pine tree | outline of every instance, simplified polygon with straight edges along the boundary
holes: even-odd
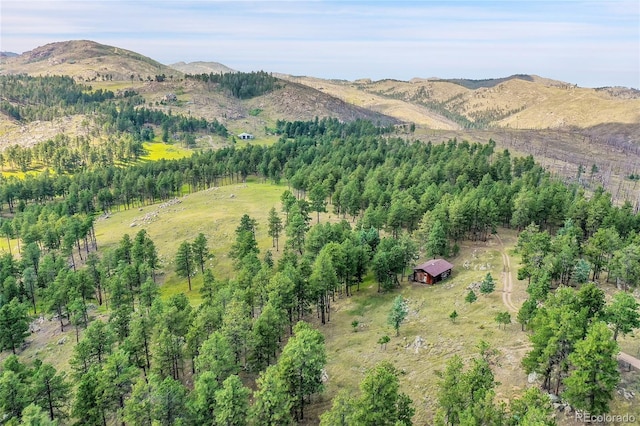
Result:
[[[210,256],[209,250],[207,246],[208,242],[207,239],[203,233],[199,233],[192,245],[192,250],[194,259],[196,263],[200,268],[202,273],[204,274],[204,269],[206,261]]]
[[[317,212],[317,223],[319,223],[319,214],[322,212],[326,212],[326,206],[327,204],[326,199],[327,195],[327,191],[322,183],[316,183],[311,189],[309,194],[310,204],[311,210]]]
[[[22,415],[22,420],[19,426],[58,426],[58,422],[50,419],[44,410],[39,406],[33,403],[24,408]]]
[[[605,309],[604,317],[608,323],[612,325],[614,330],[613,338],[616,340],[620,332],[625,335],[640,327],[640,314],[638,311],[639,305],[634,296],[625,292],[619,292],[614,295],[612,303],[608,306]]]
[[[321,392],[324,388],[322,380],[322,372],[326,363],[326,356],[324,342],[324,336],[318,331],[312,328],[308,323],[301,321],[294,327],[294,336],[290,338],[283,350],[278,362],[280,372],[288,386],[294,405],[297,419],[301,421],[304,417],[304,409],[305,399],[313,394]]]
[[[8,419],[19,419],[23,411],[30,402],[31,399],[28,385],[18,372],[6,368],[6,363],[4,370],[0,376],[0,413]]]
[[[259,371],[269,364],[276,358],[276,353],[279,346],[279,341],[282,335],[285,322],[285,312],[277,308],[271,300],[263,307],[261,314],[254,322],[252,331],[253,353],[253,364],[255,369]]]
[[[210,335],[208,339],[203,343],[200,351],[200,355],[195,359],[196,371],[199,373],[210,372],[214,374],[220,385],[229,376],[236,373],[238,368],[232,348],[228,340],[219,330]]]
[[[291,410],[294,404],[293,395],[290,394],[288,386],[279,369],[278,365],[272,365],[262,372],[256,382],[257,388],[254,394],[254,404],[251,409],[250,416],[256,424],[267,426],[285,426],[295,424],[291,415]]]
[[[179,247],[176,255],[175,262],[175,269],[177,274],[181,277],[188,279],[188,283],[189,291],[193,290],[192,289],[190,279],[194,272],[195,266],[195,262],[193,256],[192,248],[191,244],[184,240]]]
[[[268,234],[272,239],[273,247],[276,247],[276,251],[279,251],[279,237],[283,229],[282,221],[278,215],[278,213],[273,206],[269,212],[268,221]]]
[[[406,302],[402,296],[398,295],[394,300],[391,310],[388,317],[388,324],[392,326],[396,332],[396,336],[399,336],[399,330],[400,326],[406,318],[408,314],[408,307]]]
[[[495,281],[489,272],[487,274],[483,280],[480,287],[480,292],[483,294],[489,294],[495,291]]]
[[[140,377],[134,385],[130,397],[125,401],[124,416],[125,421],[133,425],[146,426],[152,426],[154,420],[153,416],[154,402],[155,395],[153,386],[154,380],[149,381]]]
[[[100,396],[100,400],[103,407],[116,413],[119,418],[123,415],[122,410],[124,409],[126,396],[130,393],[135,377],[139,375],[138,370],[130,363],[129,358],[125,352],[121,349],[109,355],[102,369],[97,375],[98,383],[98,387],[97,391]]]
[[[477,296],[473,290],[470,290],[468,294],[467,294],[465,298],[465,302],[470,303],[470,304],[476,301],[477,300]]]
[[[233,426],[243,426],[247,425],[249,406],[249,400],[250,390],[243,385],[237,375],[232,375],[223,382],[222,388],[215,393],[216,409],[215,419],[218,425]]]
[[[616,358],[619,348],[617,344],[613,339],[612,333],[604,322],[599,321],[592,324],[585,339],[576,343],[575,350],[568,358],[573,368],[568,377],[564,380],[565,390],[563,395],[573,407],[586,411],[592,415],[601,415],[609,412],[609,403],[613,398],[613,392],[620,379],[620,375]]]
[[[498,324],[500,326],[501,324],[505,326],[505,330],[507,325],[511,323],[511,316],[509,312],[507,311],[503,311],[505,312],[500,312],[496,315],[495,320]]]
[[[92,365],[101,365],[112,351],[112,347],[115,341],[115,337],[110,327],[100,320],[95,320],[88,325],[83,337],[74,349],[74,354],[70,362],[76,373],[83,374],[88,371]]]
[[[534,318],[537,311],[537,304],[534,299],[529,298],[523,303],[518,312],[517,316],[517,320],[521,325],[522,331],[525,331],[532,319]]]
[[[403,393],[399,392],[398,371],[390,363],[385,361],[377,365],[374,369],[370,370],[360,384],[362,394],[354,403],[353,424],[376,426],[390,426],[403,425],[410,426],[414,411],[411,399]]]
[[[152,409],[153,417],[156,422],[163,426],[170,426],[178,424],[183,424],[187,417],[186,403],[187,397],[187,389],[183,386],[181,382],[175,380],[170,377],[167,377],[163,380],[159,382],[157,378],[151,381],[153,384],[153,395],[151,399],[154,403]]]
[[[355,400],[352,396],[350,391],[343,389],[333,398],[332,406],[331,409],[320,416],[320,426],[349,426],[353,424],[353,417],[355,406]]]
[[[309,278],[309,285],[311,292],[310,297],[315,298],[322,324],[324,324],[329,320],[328,315],[330,311],[329,306],[330,300],[329,296],[338,286],[338,279],[331,255],[328,250],[322,250],[314,262],[312,272]]]
[[[17,349],[21,346],[24,341],[29,334],[29,318],[27,312],[27,307],[19,302],[17,298],[13,298],[10,302],[5,304],[0,307],[0,350],[10,349],[14,355]]]
[[[440,220],[436,220],[431,227],[428,237],[426,245],[426,251],[428,256],[434,258],[438,256],[443,256],[447,254],[448,250],[448,243],[446,235],[445,230]]]
[[[448,424],[459,424],[460,413],[464,409],[465,397],[462,387],[463,362],[459,355],[454,355],[447,363],[444,372],[437,372],[439,378],[438,391],[437,395],[440,414]]]
[[[64,372],[58,373],[54,367],[50,364],[41,364],[36,369],[34,373],[32,385],[32,393],[35,403],[48,413],[51,421],[58,417],[63,417],[66,415],[65,408],[70,397],[71,385],[67,380]]]
[[[215,372],[209,371],[205,371],[197,374],[194,386],[194,390],[191,392],[189,401],[187,403],[191,418],[196,425],[215,425],[216,409],[216,393],[221,387]]]
[[[200,289],[200,293],[203,300],[203,304],[212,305],[215,299],[216,285],[216,281],[212,271],[210,269],[206,269],[203,274],[203,285]]]
[[[105,418],[104,410],[99,389],[99,385],[98,374],[100,370],[99,367],[95,366],[81,376],[73,403],[71,415],[83,425],[98,426],[102,425]]]
[[[235,355],[235,360],[238,365],[242,364],[244,367],[246,360],[245,356],[248,346],[247,344],[250,336],[251,328],[252,324],[250,316],[250,309],[245,302],[234,298],[227,306],[225,312],[222,325],[220,331],[226,338]]]

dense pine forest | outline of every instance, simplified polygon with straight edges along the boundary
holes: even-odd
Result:
[[[10,353],[0,368],[0,418],[4,424],[44,424],[281,425],[304,421],[315,396],[323,391],[323,369],[327,361],[322,326],[330,321],[336,298],[350,297],[368,275],[376,280],[379,292],[393,292],[405,280],[404,271],[423,253],[428,257],[455,256],[462,241],[484,241],[503,226],[520,230],[517,249],[523,260],[518,278],[528,280],[528,297],[516,319],[529,332],[532,348],[522,367],[543,377],[543,391],[562,396],[574,407],[596,414],[607,413],[618,378],[616,339],[640,326],[637,301],[628,291],[640,285],[640,217],[630,204],[613,205],[609,194],[601,190],[589,194],[552,177],[530,157],[520,158],[496,149],[493,140],[483,144],[452,140],[442,143],[425,143],[393,137],[391,128],[381,128],[363,120],[345,124],[329,117],[307,122],[277,122],[280,139],[271,146],[228,147],[173,161],[134,162],[141,150],[138,145],[110,158],[94,150],[117,149],[116,139],[129,135],[132,144],[148,139],[154,131],[227,133],[217,122],[173,116],[145,108],[135,93],[120,97],[105,91],[89,96],[73,92],[74,83],[64,79],[49,81],[3,78],[3,88],[19,82],[39,94],[50,85],[61,90],[37,96],[41,105],[59,108],[91,108],[113,133],[114,143],[94,149],[87,140],[70,141],[65,135],[24,151],[54,171],[0,180],[1,236],[19,243],[19,251],[0,255],[0,348]],[[249,180],[282,184],[281,206],[272,206],[267,224],[245,215],[238,218],[231,251],[234,273],[227,278],[206,267],[210,254],[205,234],[181,244],[174,258],[175,272],[190,284],[197,279],[202,303],[195,307],[184,293],[161,298],[162,284],[156,274],[161,265],[154,242],[144,230],[122,237],[115,250],[100,249],[93,224],[99,215],[143,206],[209,188]],[[453,357],[442,373],[434,422],[445,425],[474,424],[510,425],[555,424],[549,399],[534,387],[507,405],[496,402],[491,348],[483,347],[466,369],[460,357]],[[399,388],[398,371],[386,362],[367,372],[358,392],[340,392],[320,421],[323,425],[410,425],[414,410],[412,401]],[[69,372],[58,371],[50,364],[18,358],[33,318],[42,314],[54,317],[62,330],[73,327],[77,341]],[[18,110],[3,106],[4,113],[26,121],[45,114],[26,102]],[[277,255],[257,249],[256,228],[267,229]],[[608,303],[598,283],[615,282],[621,290]],[[320,223],[319,215],[330,209],[338,220]],[[13,163],[18,155],[7,149],[3,159]],[[269,76],[257,75],[267,85]],[[63,99],[66,90],[75,95]]]

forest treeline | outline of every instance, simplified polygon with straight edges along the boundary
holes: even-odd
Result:
[[[23,75],[0,76],[2,91],[0,111],[14,119],[26,123],[38,120],[49,121],[66,115],[85,114],[81,124],[86,134],[73,137],[64,134],[60,134],[31,148],[13,145],[0,154],[0,165],[8,164],[23,172],[33,168],[47,167],[59,174],[74,173],[83,170],[118,165],[123,162],[134,162],[144,153],[143,142],[153,140],[159,131],[164,142],[182,141],[188,144],[194,143],[196,134],[211,134],[228,137],[228,129],[216,120],[177,115],[146,107],[144,99],[134,91],[128,90],[117,95],[107,90],[92,90],[91,86],[76,83],[71,77],[62,76],[34,77]]]
[[[19,353],[28,332],[31,313],[54,315],[61,328],[73,326],[77,338],[69,376],[44,363],[26,364],[11,356],[4,363],[0,380],[0,411],[17,424],[37,416],[95,425],[123,422],[134,424],[289,424],[304,419],[306,408],[323,389],[324,339],[308,322],[329,323],[335,297],[348,297],[368,273],[379,281],[379,291],[390,291],[404,280],[404,270],[422,252],[431,257],[456,254],[458,241],[485,239],[501,225],[521,229],[519,245],[524,260],[520,278],[530,278],[529,293],[533,299],[517,318],[531,330],[534,349],[525,361],[527,370],[540,372],[546,389],[558,393],[565,390],[577,407],[598,400],[598,409],[607,409],[615,374],[597,396],[587,380],[594,342],[601,341],[599,365],[611,365],[616,334],[628,332],[629,321],[619,319],[617,300],[607,305],[595,285],[584,285],[604,273],[623,287],[635,288],[640,282],[639,217],[628,203],[616,207],[604,190],[587,197],[579,187],[565,185],[536,164],[532,157],[512,158],[508,151],[496,152],[494,143],[474,144],[452,140],[437,145],[395,138],[368,122],[341,123],[333,118],[280,125],[284,135],[272,146],[233,147],[199,153],[184,159],[81,170],[72,175],[41,174],[33,177],[4,179],[0,186],[5,217],[0,224],[0,235],[19,241],[21,253],[6,253],[0,257],[0,331],[2,348]],[[221,278],[208,267],[211,256],[205,235],[182,243],[171,264],[178,275],[196,282],[203,302],[195,308],[184,293],[160,299],[155,271],[170,265],[160,263],[154,243],[145,231],[123,236],[116,249],[99,252],[92,223],[98,213],[145,204],[214,186],[242,181],[250,176],[290,185],[263,224],[246,215],[239,219],[229,257],[233,260],[234,275]],[[538,405],[534,419],[551,424],[549,407],[540,405],[539,394],[529,394],[510,407],[494,406],[491,366],[484,353],[466,373],[453,362],[439,392],[439,418],[446,424],[502,419],[500,424],[522,424],[519,416]],[[322,421],[329,425],[339,418],[360,424],[411,424],[412,403],[399,389],[396,369],[384,363],[368,372],[357,395],[342,395]],[[256,229],[266,229],[281,257],[275,263],[271,251],[260,252],[256,239]],[[331,208],[342,220],[338,223],[320,223],[319,214]],[[109,319],[96,318],[91,305],[106,306]],[[544,346],[552,333],[559,333],[553,347]],[[382,386],[388,393],[383,401],[375,395]]]
[[[235,97],[239,99],[248,99],[268,93],[281,87],[279,80],[271,74],[264,71],[248,72],[250,73],[241,72],[188,74],[184,78],[203,82],[208,84],[215,84],[219,87],[230,92]]]
[[[45,76],[35,77],[24,75],[2,75],[0,79],[0,84],[2,96],[0,104],[0,110],[14,119],[27,122],[37,120],[48,120],[70,114],[86,113],[93,111],[96,105],[105,101],[115,99],[115,94],[110,91],[100,89],[93,91],[91,87],[77,84],[72,77],[64,76]],[[128,91],[124,96],[128,97],[135,94]]]

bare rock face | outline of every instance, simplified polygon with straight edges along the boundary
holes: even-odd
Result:
[[[414,352],[415,354],[419,354],[421,347],[422,349],[425,345],[425,342],[423,338],[420,336],[416,336],[413,342],[410,346],[414,348]]]
[[[322,369],[321,372],[321,381],[324,383],[328,382],[329,378],[328,373],[327,374],[326,369]]]

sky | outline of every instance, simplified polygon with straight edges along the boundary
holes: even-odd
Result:
[[[99,1],[83,0],[61,1],[1,0],[0,5],[0,50],[21,53],[51,42],[78,39],[86,39],[138,52],[165,64],[183,61],[215,61],[241,71],[261,70],[324,78],[354,80],[359,78],[408,80],[415,77],[465,78],[476,79],[504,77],[514,74],[533,74],[588,87],[621,86],[640,88],[640,1],[424,1],[181,1],[177,0]]]

